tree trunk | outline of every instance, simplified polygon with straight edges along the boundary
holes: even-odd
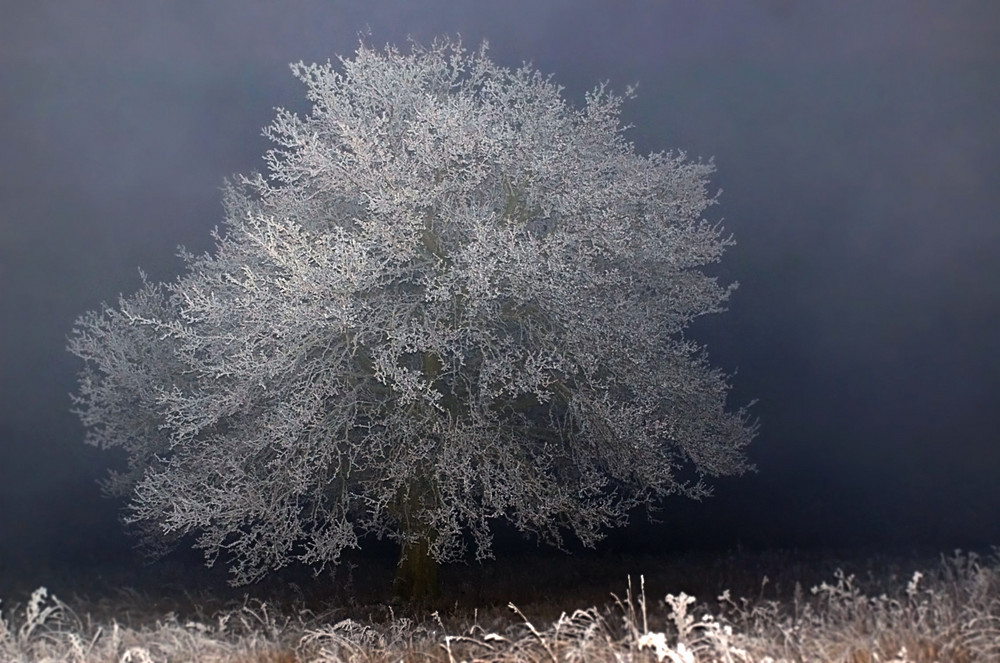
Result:
[[[394,583],[395,594],[406,602],[417,603],[435,598],[439,595],[438,578],[438,562],[431,556],[430,547],[437,534],[424,520],[424,513],[433,508],[437,499],[433,485],[433,478],[428,474],[419,474],[398,498],[398,514],[405,538],[401,548],[401,553]],[[431,352],[423,352],[422,356],[423,372],[433,384],[442,368],[441,358]],[[432,253],[436,245],[436,238],[428,231],[423,239]]]
[[[403,540],[394,585],[396,595],[406,602],[417,603],[434,598],[438,595],[438,562],[431,556],[431,546],[436,537],[436,533],[430,525],[424,521],[424,513],[435,500],[430,480],[423,478],[410,483],[405,492],[399,496],[397,504],[399,523]]]
[[[438,576],[438,563],[430,554],[430,544],[428,538],[425,536],[414,542],[404,543],[401,552],[401,557],[397,570],[394,585],[396,594],[406,602],[417,603],[435,598],[439,595]]]

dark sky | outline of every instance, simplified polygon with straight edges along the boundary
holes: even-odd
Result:
[[[117,503],[99,498],[95,481],[114,458],[86,447],[68,399],[80,364],[63,349],[76,315],[138,288],[140,266],[156,281],[177,275],[176,246],[209,250],[209,231],[222,221],[220,187],[225,176],[263,168],[261,131],[279,105],[305,111],[304,89],[287,70],[289,61],[322,61],[355,51],[361,30],[375,46],[459,34],[469,46],[488,39],[493,59],[510,67],[527,60],[562,84],[573,101],[604,79],[620,90],[638,81],[638,96],[624,111],[639,152],[676,148],[715,160],[722,204],[710,210],[738,240],[719,270],[742,284],[728,313],[704,321],[696,330],[715,362],[735,374],[734,404],[756,398],[762,433],[750,451],[760,473],[720,482],[715,498],[700,504],[666,502],[662,527],[632,531],[631,538],[691,545],[836,545],[896,543],[951,547],[1000,543],[1000,4],[993,0],[831,0],[607,1],[588,0],[422,1],[218,0],[205,4],[142,0],[35,0],[2,3],[0,31],[0,555],[75,555],[93,531],[112,537]]]

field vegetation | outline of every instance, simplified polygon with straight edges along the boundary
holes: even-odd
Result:
[[[42,588],[0,605],[0,660],[132,663],[198,661],[207,663],[380,662],[643,661],[662,663],[892,662],[897,663],[1000,661],[1000,547],[988,552],[956,552],[939,556],[869,554],[863,557],[780,552],[664,557],[541,557],[504,564],[457,566],[444,570],[444,594],[434,603],[407,606],[363,588],[384,586],[393,569],[373,563],[347,564],[334,576],[307,582],[281,579],[246,589],[196,590],[180,581],[153,589],[86,590],[65,599]]]

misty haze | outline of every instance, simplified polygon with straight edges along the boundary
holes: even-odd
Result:
[[[343,660],[1000,661],[1000,219],[999,10],[990,2],[632,2],[216,2],[207,7],[119,1],[27,4],[3,12],[0,40],[0,661],[338,661]]]

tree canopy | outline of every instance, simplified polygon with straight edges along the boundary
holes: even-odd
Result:
[[[470,542],[478,558],[491,555],[491,520],[500,519],[556,545],[569,532],[591,546],[607,527],[624,524],[631,509],[677,494],[698,498],[709,492],[705,479],[747,471],[745,448],[756,433],[745,409],[727,410],[728,379],[683,332],[696,316],[721,311],[733,288],[704,273],[732,241],[702,215],[716,198],[707,191],[712,166],[677,153],[636,154],[620,123],[621,98],[600,85],[575,109],[556,84],[529,66],[508,70],[451,40],[404,52],[365,47],[335,64],[291,66],[307,88],[312,111],[303,118],[282,109],[264,133],[276,146],[266,154],[267,173],[239,178],[225,192],[225,222],[212,253],[183,256],[186,270],[174,281],[145,287],[77,320],[69,348],[85,361],[75,401],[91,444],[125,450],[129,467],[109,477],[108,489],[129,499],[126,518],[160,542],[191,534],[211,563],[222,553],[237,584],[250,582],[289,563],[334,564],[367,533],[398,540],[406,562],[424,556],[443,562],[463,557]]]

